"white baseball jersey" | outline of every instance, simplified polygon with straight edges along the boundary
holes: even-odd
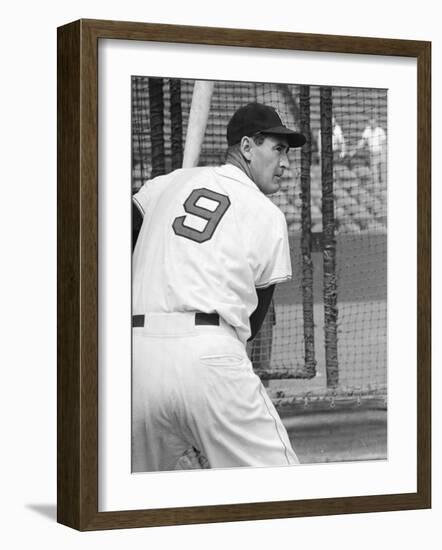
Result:
[[[291,266],[286,222],[283,214],[240,169],[231,164],[218,167],[181,169],[147,182],[133,198],[143,214],[144,220],[133,255],[133,314],[201,311],[205,313],[217,312],[237,333],[243,343],[250,337],[249,317],[257,305],[256,289],[285,281],[291,277]]]
[[[337,124],[333,125],[332,142],[332,147],[333,151],[341,151],[345,150],[345,142],[341,127]],[[322,146],[321,139],[321,130],[318,130],[318,152],[320,155]]]
[[[255,374],[244,345],[238,339],[236,331],[221,319],[219,326],[196,326],[194,313],[153,313],[147,315],[145,325],[133,328],[132,432],[132,472],[168,471],[183,467],[183,459],[195,450],[205,458],[210,468],[281,466],[297,465],[299,461],[293,449],[287,432],[259,377]]]
[[[386,135],[384,131],[381,127],[377,127],[373,129],[370,127],[366,127],[363,132],[362,137],[367,141],[370,152],[374,154],[382,152],[386,139]]]

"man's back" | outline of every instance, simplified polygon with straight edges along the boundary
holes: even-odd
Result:
[[[230,164],[221,167],[180,170],[148,182],[134,198],[144,214],[144,220],[134,253],[133,268],[133,313],[196,311],[219,313],[227,323],[235,328],[241,340],[246,341],[250,334],[249,319],[257,304],[256,289],[286,280],[291,274],[285,218],[281,212],[242,171]]]

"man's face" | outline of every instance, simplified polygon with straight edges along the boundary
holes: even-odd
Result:
[[[270,135],[265,137],[263,143],[259,146],[250,139],[250,170],[253,180],[258,187],[264,194],[269,195],[276,192],[280,189],[283,175],[285,170],[289,168],[289,162],[287,154],[289,149],[287,140],[283,136]]]

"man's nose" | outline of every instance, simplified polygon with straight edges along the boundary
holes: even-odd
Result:
[[[280,158],[280,166],[285,169],[288,169],[289,167],[289,161],[287,153],[284,153]]]

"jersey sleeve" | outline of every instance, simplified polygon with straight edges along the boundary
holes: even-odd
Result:
[[[145,182],[138,192],[134,194],[132,198],[133,204],[143,218],[145,214],[147,209],[149,200],[149,196],[152,187],[151,182],[154,180],[150,180]]]
[[[142,224],[146,214],[152,190],[152,180],[148,180],[143,185],[132,197],[132,251],[133,253],[141,230]]]
[[[289,280],[292,275],[290,253],[286,221],[283,213],[275,205],[271,204],[272,208],[272,215],[267,217],[267,223],[264,223],[261,234],[256,240],[256,248],[254,253],[256,265],[255,272],[255,287],[259,289]]]

